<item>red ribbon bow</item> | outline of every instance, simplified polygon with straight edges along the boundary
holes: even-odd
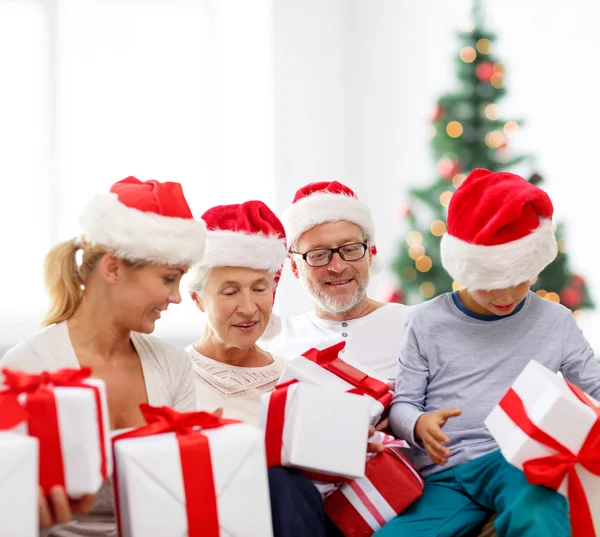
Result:
[[[242,423],[238,420],[224,419],[208,412],[179,412],[169,407],[155,407],[142,403],[140,409],[148,425],[113,437],[113,451],[115,443],[121,440],[171,432],[175,433],[178,441],[182,471],[188,527],[187,537],[219,537],[220,533],[219,526],[216,495],[210,450],[208,440],[199,429],[211,429],[230,424]],[[123,534],[121,528],[120,506],[118,494],[117,468],[115,463],[114,488],[119,535]]]
[[[31,393],[41,388],[50,386],[65,387],[80,387],[83,381],[91,376],[91,369],[88,367],[77,369],[62,369],[51,372],[44,372],[33,374],[14,370],[7,368],[3,370],[5,380],[4,383],[12,392],[25,393]]]
[[[52,387],[75,387],[88,389],[93,391],[96,403],[97,418],[101,456],[101,475],[104,480],[107,476],[107,456],[105,448],[105,434],[100,392],[98,387],[84,382],[91,374],[91,368],[68,369],[32,374],[7,368],[3,370],[6,389],[0,392],[0,429],[12,428],[22,421],[28,421],[28,434],[39,439],[40,484],[46,495],[55,484],[65,487],[64,462],[62,456],[61,444],[55,396]],[[24,404],[19,403],[19,395],[24,393],[28,395]]]
[[[511,388],[498,404],[513,422],[532,439],[557,452],[556,454],[526,461],[523,465],[524,472],[529,482],[535,485],[543,485],[556,490],[567,477],[567,495],[569,503],[572,533],[573,537],[592,537],[596,536],[589,504],[582,483],[576,471],[576,464],[580,465],[592,474],[600,476],[600,409],[593,405],[581,389],[567,382],[577,399],[594,411],[597,417],[596,421],[590,430],[579,452],[575,454],[555,439],[544,432],[531,421],[518,394]]]
[[[314,348],[310,349],[303,354],[304,357],[336,375],[355,387],[349,392],[369,396],[381,402],[385,409],[391,403],[392,395],[387,384],[368,375],[339,358],[339,353],[346,345],[346,341],[342,341],[323,350],[319,350]]]

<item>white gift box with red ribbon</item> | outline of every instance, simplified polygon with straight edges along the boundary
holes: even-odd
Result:
[[[46,494],[55,485],[63,486],[68,496],[74,498],[96,493],[112,471],[108,409],[104,381],[88,378],[91,372],[88,368],[78,369],[66,369],[38,374],[32,374],[4,369],[6,389],[0,392],[0,408],[10,408],[9,414],[15,415],[15,423],[23,422],[15,429],[37,438],[39,444],[39,483]]]
[[[34,438],[8,432],[0,432],[0,537],[37,537],[39,532],[38,473],[38,441]]]
[[[330,390],[309,384],[293,381],[277,386],[275,390],[262,396],[261,403],[261,426],[265,431],[265,438],[268,466],[289,466],[313,473],[312,477],[323,480],[327,476],[355,479],[364,476],[370,409],[370,399],[358,395]]]
[[[345,347],[345,340],[336,344],[323,349],[309,349],[302,355],[287,362],[279,380],[280,384],[293,380],[310,383],[325,388],[342,391],[362,394],[369,397],[371,401],[370,414],[371,423],[376,424],[390,404],[393,395],[385,381],[377,377],[376,373],[361,365],[360,368],[344,361],[338,356],[340,351]]]
[[[142,405],[142,410],[149,425],[113,437],[115,461],[115,491],[117,518],[121,537],[175,536],[200,537],[272,537],[272,524],[263,432],[256,427],[233,420],[225,420],[204,412],[179,413],[166,407],[158,408]]]
[[[589,537],[600,536],[600,414],[599,403],[560,376],[533,360],[527,365],[508,391],[486,419],[485,424],[499,445],[503,455],[509,463],[524,471],[529,482],[553,488],[568,498],[573,537]]]

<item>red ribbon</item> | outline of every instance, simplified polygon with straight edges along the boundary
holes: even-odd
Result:
[[[148,425],[113,437],[113,450],[116,442],[124,439],[148,436],[170,432],[174,432],[178,441],[184,487],[188,528],[187,537],[216,537],[220,536],[216,495],[209,444],[208,440],[199,429],[210,429],[241,422],[236,420],[224,419],[208,412],[190,412],[180,413],[169,407],[155,407],[142,403],[140,409]],[[121,528],[120,509],[118,491],[117,468],[115,463],[114,482],[115,502],[119,535],[124,535]]]
[[[0,430],[12,429],[22,422],[26,422],[30,416],[23,406],[18,401],[17,397],[8,396],[4,395],[4,392],[0,392]]]
[[[530,419],[518,394],[511,388],[499,403],[500,407],[517,426],[530,437],[541,444],[557,452],[556,454],[526,461],[523,465],[524,472],[529,482],[535,485],[543,485],[556,490],[567,477],[567,495],[569,503],[572,534],[575,537],[593,537],[597,535],[595,531],[589,504],[581,481],[576,471],[576,464],[580,465],[592,474],[600,476],[600,409],[594,406],[582,390],[568,382],[566,383],[580,401],[594,411],[597,417],[578,454],[572,453],[569,449],[537,427]]]
[[[288,390],[290,386],[298,382],[297,380],[290,380],[290,381],[277,385],[270,395],[269,403],[267,412],[265,432],[265,442],[267,465],[268,468],[282,466],[283,433],[285,422],[285,411],[287,400]]]
[[[381,402],[385,408],[390,404],[392,396],[390,392],[389,387],[386,383],[371,377],[367,375],[363,372],[347,363],[338,357],[339,352],[345,347],[346,342],[342,341],[321,351],[313,348],[307,351],[303,355],[304,357],[336,375],[355,387],[351,393],[365,394]]]
[[[17,420],[28,422],[28,434],[39,439],[40,485],[47,495],[54,485],[65,487],[64,462],[62,456],[60,435],[55,396],[52,387],[75,387],[88,389],[93,391],[96,403],[97,419],[101,457],[101,466],[100,470],[103,480],[107,478],[107,455],[105,447],[105,434],[100,392],[99,388],[84,382],[91,374],[91,368],[63,369],[52,372],[44,372],[37,374],[31,374],[6,368],[3,370],[6,389],[0,392],[0,409],[9,408],[9,416],[0,420],[0,429],[7,423],[13,423]],[[27,394],[24,405],[19,404],[18,398],[21,393]],[[16,409],[17,405],[21,408],[20,412]]]

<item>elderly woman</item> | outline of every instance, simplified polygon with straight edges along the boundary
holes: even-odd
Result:
[[[201,259],[205,243],[205,223],[194,220],[179,183],[142,182],[131,177],[112,185],[109,195],[98,196],[85,208],[80,219],[83,229],[82,238],[59,243],[46,255],[45,279],[51,302],[43,331],[9,350],[0,361],[0,368],[7,367],[34,372],[71,368],[90,367],[93,375],[106,383],[111,429],[134,427],[145,424],[138,405],[143,402],[156,406],[170,406],[180,411],[195,410],[195,398],[192,368],[185,352],[148,335],[154,330],[155,323],[169,306],[181,302],[179,284],[188,267]],[[71,502],[61,487],[55,487],[48,498],[40,495],[40,525],[48,527],[51,537],[103,537],[116,535],[111,488],[107,482],[96,497]]]
[[[272,355],[258,347],[256,342],[269,326],[277,281],[286,256],[285,237],[282,225],[272,211],[263,202],[251,201],[238,205],[218,206],[207,211],[203,216],[208,228],[207,248],[202,263],[191,270],[188,288],[197,307],[205,313],[206,325],[200,340],[186,348],[191,357],[194,370],[197,402],[200,408],[223,408],[224,417],[238,419],[258,425],[260,396],[273,389],[282,371],[283,359]]]
[[[191,270],[189,288],[191,296],[199,309],[206,314],[206,325],[200,340],[186,348],[191,357],[194,370],[197,400],[200,409],[222,408],[224,416],[258,424],[259,420],[259,405],[262,394],[273,389],[282,371],[282,359],[264,351],[255,343],[270,325],[272,305],[277,282],[286,254],[283,225],[263,202],[251,201],[238,205],[219,206],[209,210],[203,216],[208,228],[207,249],[202,263]],[[320,493],[310,480],[293,470],[284,468],[270,468],[269,475],[275,537],[321,537],[327,535],[326,522]]]

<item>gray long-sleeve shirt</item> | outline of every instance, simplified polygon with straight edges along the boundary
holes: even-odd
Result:
[[[399,361],[399,372],[390,414],[392,430],[413,445],[416,466],[426,475],[459,465],[496,450],[498,446],[484,425],[484,420],[529,361],[533,358],[553,371],[560,371],[566,378],[596,399],[600,399],[600,366],[594,357],[594,353],[576,324],[569,310],[558,304],[545,300],[530,291],[522,308],[515,314],[494,320],[484,320],[473,317],[457,305],[450,292],[413,308],[407,320]],[[417,419],[424,413],[432,412],[442,408],[458,408],[463,411],[460,416],[449,419],[443,429],[450,439],[451,455],[446,465],[440,466],[433,463],[414,437],[414,429]]]

